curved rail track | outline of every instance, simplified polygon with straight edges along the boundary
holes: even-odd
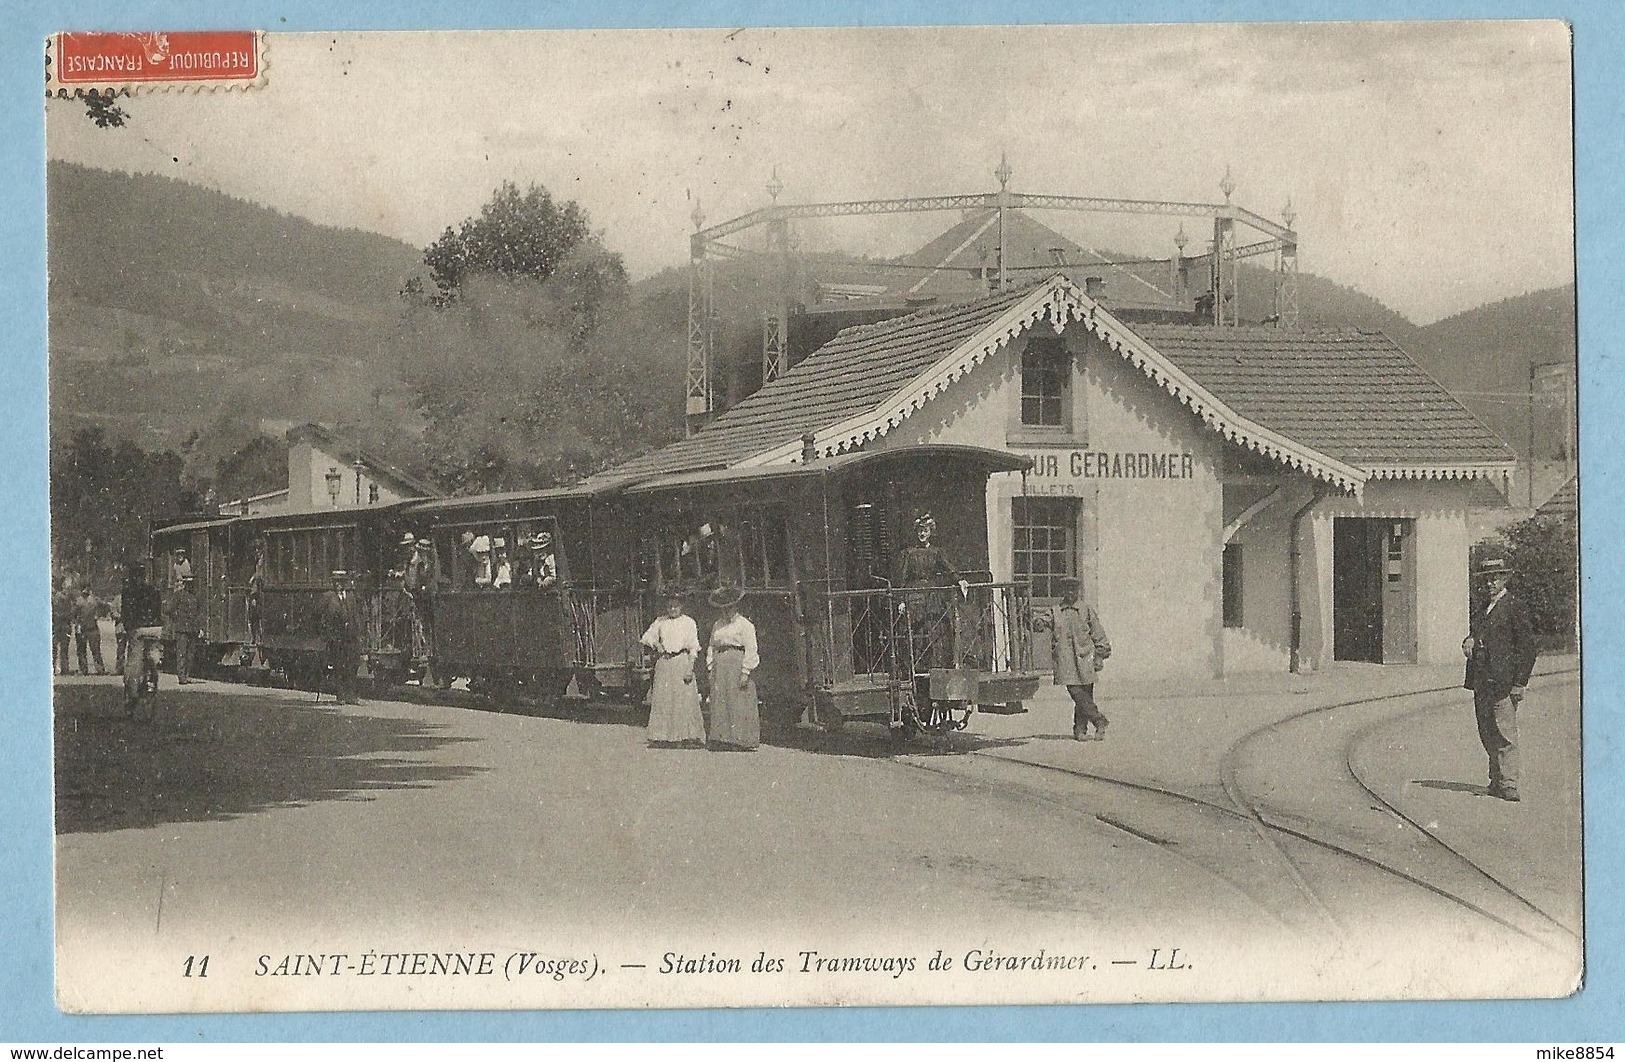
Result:
[[[1573,949],[1579,934],[1377,793],[1353,764],[1357,748],[1377,732],[1424,713],[1459,706],[1459,687],[1450,686],[1349,700],[1308,709],[1254,728],[1232,741],[1218,761],[1222,801],[1077,768],[979,750],[966,751],[961,757],[990,766],[978,774],[951,770],[903,757],[895,761],[916,770],[1012,793],[1078,812],[1165,852],[1239,892],[1277,923],[1305,931],[1348,935],[1349,929],[1322,891],[1328,883],[1348,888],[1347,872],[1355,868],[1425,893],[1553,952]],[[1250,787],[1246,775],[1260,746],[1282,737],[1299,738],[1306,724],[1338,716],[1340,724],[1350,708],[1389,709],[1395,702],[1431,698],[1427,703],[1396,713],[1388,710],[1342,734],[1322,753],[1336,758],[1345,792],[1404,830],[1376,846],[1343,825],[1296,813]],[[1035,774],[1069,778],[1071,800],[1035,779]],[[1536,685],[1556,685],[1575,674],[1567,670],[1537,676]],[[1332,867],[1316,867],[1315,855],[1332,858]]]

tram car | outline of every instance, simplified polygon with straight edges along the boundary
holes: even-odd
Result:
[[[183,550],[196,595],[201,629],[197,651],[201,670],[226,677],[264,678],[275,671],[297,686],[313,687],[321,681],[326,663],[319,619],[323,597],[332,589],[332,571],[345,570],[356,580],[368,668],[383,674],[410,655],[410,647],[398,645],[403,592],[391,575],[393,559],[389,540],[404,502],[362,509],[327,510],[199,521],[156,529],[153,536],[154,578],[169,602],[180,588],[179,550]],[[173,645],[169,645],[165,656],[173,662]]]
[[[719,586],[742,589],[741,610],[757,628],[762,665],[756,673],[764,724],[786,726],[806,719],[832,729],[854,719],[885,723],[898,733],[963,729],[978,704],[1002,704],[1032,697],[1038,685],[1026,588],[990,578],[984,495],[989,474],[1024,469],[1025,459],[972,447],[928,445],[850,454],[796,464],[600,479],[578,487],[396,503],[389,506],[215,520],[161,529],[153,540],[159,557],[186,544],[207,621],[203,642],[215,660],[253,672],[270,668],[303,685],[319,681],[323,660],[317,610],[335,567],[354,573],[363,605],[365,667],[376,682],[460,683],[499,700],[521,695],[559,696],[573,683],[581,693],[642,699],[651,673],[639,637],[672,593],[682,593],[704,636],[715,617],[706,597]],[[910,567],[916,519],[932,516],[936,565]],[[403,573],[415,550],[428,557],[433,576],[409,595]]]
[[[605,503],[615,516],[600,522],[614,532],[600,538],[600,554],[642,588],[651,607],[674,590],[683,594],[704,633],[715,617],[705,600],[711,587],[738,586],[744,595],[740,608],[757,629],[762,664],[756,675],[764,723],[790,724],[805,718],[834,729],[852,718],[889,723],[897,733],[962,729],[977,705],[1023,701],[1037,690],[1026,588],[991,580],[984,500],[988,474],[1025,469],[1027,461],[1000,452],[969,447],[932,445],[855,453],[797,464],[684,472],[614,485]],[[935,548],[951,562],[952,576],[937,571],[922,579],[907,579],[901,562],[913,538],[914,520],[927,511],[935,518]]]

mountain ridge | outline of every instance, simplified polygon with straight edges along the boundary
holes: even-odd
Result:
[[[348,422],[360,411],[410,426],[420,419],[393,357],[405,308],[398,295],[408,279],[423,273],[421,250],[380,234],[325,225],[176,178],[117,172],[52,160],[48,165],[51,411],[54,425],[100,424],[151,449],[171,448],[199,432],[214,459],[253,437],[265,420]],[[1317,274],[1299,275],[1302,321],[1383,330],[1520,453],[1527,448],[1527,376],[1530,363],[1574,358],[1573,284],[1513,296],[1421,327],[1367,294]],[[720,274],[719,301],[728,311],[716,334],[737,359],[759,358],[760,300],[770,288],[766,274],[729,263]],[[1273,270],[1243,262],[1239,278],[1242,319],[1259,321],[1272,313]],[[630,284],[633,302],[687,292],[687,270],[672,267]],[[1167,266],[1118,266],[1112,276],[1139,273],[1146,284],[1167,284]]]

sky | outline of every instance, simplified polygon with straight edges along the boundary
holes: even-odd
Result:
[[[1574,280],[1570,39],[1567,26],[1546,22],[782,30],[576,31],[271,36],[266,85],[243,92],[145,94],[125,102],[127,128],[99,130],[68,100],[47,104],[47,155],[103,168],[168,174],[327,224],[374,230],[421,246],[478,209],[502,180],[537,184],[581,204],[636,277],[686,263],[696,201],[709,225],[766,205],[775,170],[785,203],[992,192],[1001,155],[1009,159],[1013,191],[1216,203],[1227,168],[1235,182],[1234,202],[1278,221],[1289,198],[1296,213],[1301,268],[1364,291],[1422,325],[1476,305]],[[909,252],[958,219],[943,214],[807,222],[797,233],[801,245],[881,255]],[[1087,246],[1166,256],[1181,221],[1175,218],[1044,212],[1037,217]],[[1193,254],[1209,233],[1186,219]]]

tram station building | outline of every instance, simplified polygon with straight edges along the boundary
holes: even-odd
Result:
[[[791,463],[922,443],[964,444],[1011,452],[1032,459],[1028,472],[994,474],[985,497],[992,577],[1027,580],[1037,600],[1053,600],[1057,578],[1077,575],[1112,635],[1111,674],[1142,679],[1203,678],[1254,671],[1311,670],[1341,660],[1387,663],[1457,662],[1468,623],[1470,512],[1504,506],[1515,456],[1386,335],[1355,330],[1218,327],[1129,317],[1060,274],[1030,287],[850,328],[693,435],[613,470],[616,476]]]

